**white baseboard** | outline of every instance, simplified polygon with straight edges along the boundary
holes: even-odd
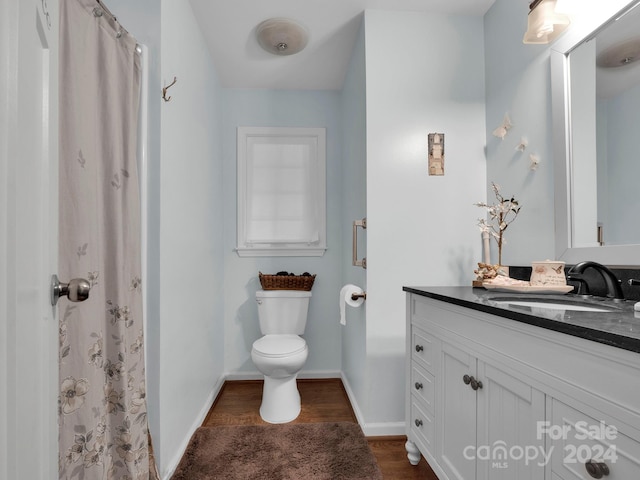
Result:
[[[320,370],[313,371],[303,371],[298,374],[299,379],[320,379],[327,378],[325,379],[336,378],[342,378],[342,375],[340,371]]]
[[[344,372],[341,372],[341,379],[349,400],[350,402],[358,423],[364,431],[364,427],[365,423],[364,417],[360,409],[354,393],[352,389]]]
[[[342,372],[335,370],[312,370],[308,371],[303,371],[299,373],[297,378],[302,379],[309,379],[338,378],[342,378]],[[249,371],[247,372],[235,372],[233,373],[229,372],[224,375],[225,379],[229,381],[248,380],[262,380],[264,377],[259,371]]]
[[[390,422],[368,423],[365,420],[354,393],[350,385],[346,376],[341,371],[341,378],[346,392],[359,424],[363,431],[364,435],[368,437],[375,436],[390,436],[405,435],[405,422]]]
[[[365,437],[390,436],[402,436],[406,435],[405,422],[382,422],[380,423],[367,423],[362,427]]]
[[[176,455],[171,460],[168,464],[168,468],[161,474],[162,480],[170,480],[185,452],[191,438],[196,429],[202,425],[220,391],[225,380],[225,376],[223,374],[216,383],[207,398],[207,400],[193,423],[186,436],[181,443]]]
[[[225,381],[231,381],[254,380],[263,380],[263,375],[256,371],[254,372],[238,372],[230,373],[228,372],[223,375]]]

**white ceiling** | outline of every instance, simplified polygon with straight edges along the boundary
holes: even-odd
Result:
[[[223,87],[234,88],[275,89],[303,89],[326,90],[341,89],[361,20],[363,10],[368,9],[432,12],[483,16],[495,0],[190,0],[207,42]],[[255,28],[261,21],[275,17],[287,17],[297,21],[306,27],[310,35],[309,43],[303,52],[288,56],[276,56],[261,50],[255,38]]]

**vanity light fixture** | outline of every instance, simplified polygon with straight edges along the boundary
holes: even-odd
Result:
[[[256,35],[258,42],[263,49],[270,53],[277,55],[290,55],[295,54],[303,50],[307,44],[308,40],[308,31],[301,25],[292,19],[278,17],[269,19],[262,22],[256,27]]]
[[[570,25],[570,20],[567,15],[556,12],[556,6],[557,0],[533,0],[530,4],[530,10],[528,16],[528,27],[523,39],[523,43],[528,44],[548,44],[557,38]]]
[[[555,12],[559,14],[571,15],[577,13],[580,8],[580,3],[584,0],[556,0]]]

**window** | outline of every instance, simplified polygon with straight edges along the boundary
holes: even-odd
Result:
[[[326,134],[324,128],[284,128],[238,127],[237,144],[237,190],[238,198],[237,221],[237,251],[240,256],[322,256],[326,249]]]

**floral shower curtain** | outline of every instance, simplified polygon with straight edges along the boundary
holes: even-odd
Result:
[[[85,277],[91,284],[90,298],[82,303],[71,303],[64,299],[59,302],[60,333],[59,356],[60,389],[59,406],[59,478],[67,480],[108,479],[128,480],[149,478],[149,448],[145,393],[141,282],[140,211],[136,154],[138,109],[141,71],[135,39],[123,29],[101,3],[95,0],[60,0],[60,67],[59,274],[63,281],[78,277]]]

